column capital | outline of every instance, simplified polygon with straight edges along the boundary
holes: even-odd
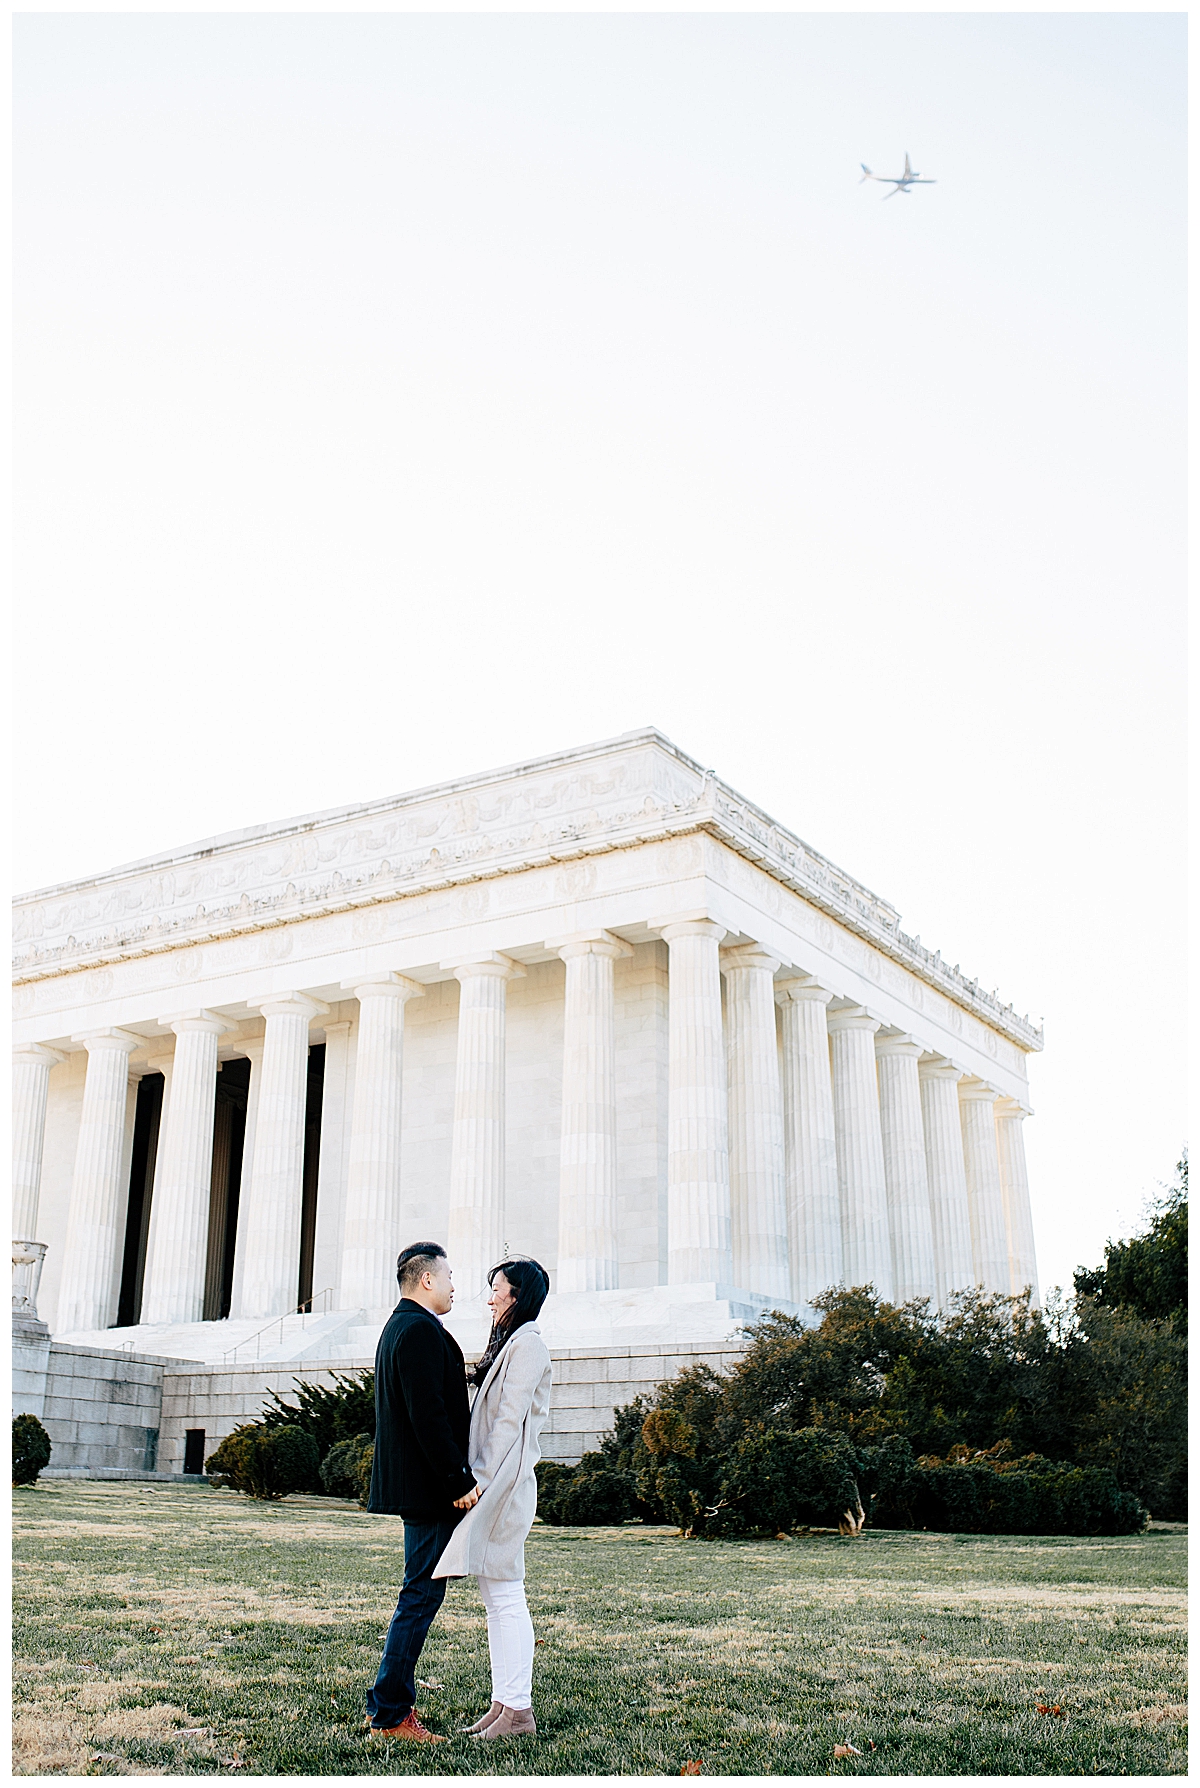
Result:
[[[591,955],[615,959],[632,956],[633,947],[606,930],[598,929],[546,940],[544,948],[555,951],[563,961],[582,956]]]
[[[341,982],[341,989],[352,993],[361,1002],[364,998],[383,997],[406,1001],[410,998],[423,996],[425,992],[424,985],[393,971],[383,971],[376,974],[366,975]]]
[[[719,944],[727,934],[729,927],[704,915],[689,915],[657,922],[647,928],[654,930],[669,944],[677,938],[693,936],[713,939]]]
[[[468,957],[451,959],[441,962],[440,967],[451,972],[461,982],[471,979],[492,977],[505,980],[523,977],[527,971],[520,962],[500,952],[482,952]]]
[[[963,1078],[962,1071],[944,1056],[934,1054],[923,1056],[918,1063],[918,1071],[921,1078],[927,1080],[948,1081],[957,1082]]]
[[[976,1076],[966,1076],[959,1081],[958,1093],[961,1100],[994,1103],[999,1096],[998,1090],[989,1083]]]
[[[760,969],[768,971],[772,977],[781,964],[781,959],[771,953],[758,943],[750,942],[724,948],[720,951],[722,968],[726,970],[749,969]]]
[[[21,1062],[52,1067],[61,1063],[67,1059],[65,1054],[48,1046],[36,1043],[15,1045],[11,1053],[14,1064]]]
[[[788,978],[775,984],[775,1000],[782,1005],[792,1002],[818,1002],[827,1006],[834,997],[833,992],[821,985],[815,976],[805,976]]]
[[[178,1015],[158,1018],[156,1023],[170,1029],[178,1036],[185,1032],[203,1032],[218,1035],[237,1027],[235,1022],[205,1009],[196,1009]]]
[[[328,1005],[305,994],[296,991],[269,997],[251,1007],[266,1018],[283,1015],[301,1016],[310,1019],[315,1017],[328,1015],[330,1009]]]
[[[918,1059],[922,1052],[922,1046],[910,1035],[906,1033],[884,1035],[876,1035],[875,1046],[877,1056],[896,1056]]]
[[[827,1012],[827,1025],[830,1032],[847,1031],[860,1031],[875,1033],[880,1027],[880,1021],[871,1017],[866,1007],[861,1005],[852,1005]]]
[[[128,1054],[147,1045],[147,1039],[115,1027],[101,1029],[73,1034],[71,1041],[84,1044],[90,1053],[94,1050],[105,1049],[120,1050]]]
[[[1015,1119],[1023,1121],[1027,1117],[1033,1115],[1032,1109],[1023,1105],[1016,1098],[1005,1096],[996,1099],[996,1116]]]

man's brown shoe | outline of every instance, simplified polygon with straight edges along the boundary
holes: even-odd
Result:
[[[477,1721],[463,1730],[467,1733],[473,1735],[481,1734],[488,1726],[496,1720],[503,1711],[503,1704],[493,1699],[487,1712]]]
[[[536,1723],[531,1709],[518,1710],[503,1706],[498,1717],[476,1736],[483,1740],[497,1740],[502,1738],[532,1735],[536,1735]]]
[[[432,1733],[421,1721],[413,1708],[399,1725],[389,1728],[379,1728],[372,1725],[370,1729],[373,1736],[398,1738],[423,1743],[449,1742],[445,1736]]]

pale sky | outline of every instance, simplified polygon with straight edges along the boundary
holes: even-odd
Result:
[[[1043,1286],[1061,1283],[1133,1222],[1185,1142],[1182,835],[1185,15],[177,15],[30,14],[16,20],[18,888],[45,885],[235,827],[356,802],[652,724],[901,910],[906,929],[1046,1025],[1026,1131]],[[858,165],[897,174],[905,155],[939,183],[887,202]]]

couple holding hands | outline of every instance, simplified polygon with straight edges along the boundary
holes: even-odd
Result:
[[[449,1579],[474,1574],[486,1609],[492,1680],[491,1706],[469,1731],[482,1741],[536,1733],[531,1694],[534,1636],[524,1592],[524,1544],[536,1512],[539,1441],[549,1409],[552,1361],[535,1322],[549,1290],[548,1274],[532,1259],[507,1260],[490,1271],[492,1327],[486,1350],[472,1369],[440,1319],[451,1311],[454,1295],[450,1263],[439,1243],[419,1243],[402,1250],[396,1267],[401,1297],[378,1342],[375,1372],[376,1432],[368,1511],[401,1516],[404,1524],[404,1577],[375,1683],[366,1695],[372,1733],[424,1743],[446,1742],[423,1724],[416,1711],[415,1666]],[[475,1386],[474,1407],[468,1404],[467,1384]]]

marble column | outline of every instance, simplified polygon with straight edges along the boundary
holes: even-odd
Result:
[[[1018,1297],[1029,1287],[1034,1307],[1040,1304],[1033,1228],[1023,1134],[1023,1122],[1027,1113],[1015,1099],[1003,1098],[994,1107],[1001,1190],[1008,1250],[1010,1291]]]
[[[828,1014],[827,1022],[832,1041],[832,1077],[846,1283],[853,1285],[873,1284],[877,1297],[888,1302],[894,1297],[886,1179],[873,1037],[880,1024],[861,1006],[850,1006]]]
[[[995,1090],[980,1078],[968,1077],[959,1082],[958,1090],[968,1197],[975,1282],[989,1292],[1008,1295],[1010,1285],[1008,1251],[1001,1191],[999,1160],[994,1115]]]
[[[924,1141],[918,1063],[922,1048],[908,1035],[875,1037],[881,1125],[891,1234],[894,1296],[897,1302],[920,1298],[936,1299],[936,1282],[929,1184]]]
[[[614,961],[632,953],[627,943],[601,930],[594,935],[554,944],[565,965],[563,1080],[557,1271],[557,1292],[564,1293],[612,1290],[618,1288]]]
[[[141,1316],[142,1323],[195,1322],[202,1320],[207,1260],[207,1238],[211,1192],[218,1039],[230,1026],[227,1020],[203,1010],[173,1018],[159,1018],[176,1036],[169,1103],[164,1113],[155,1168]]]
[[[49,1077],[51,1068],[66,1059],[61,1053],[36,1043],[17,1046],[13,1051],[12,1142],[12,1221],[14,1238],[32,1241],[36,1236]]]
[[[507,983],[525,972],[521,964],[498,952],[476,960],[451,965],[460,989],[447,1246],[460,1310],[480,1308],[489,1269],[499,1261],[505,1237],[505,1048]]]
[[[240,1186],[231,1292],[231,1317],[242,1315],[242,1293],[246,1267],[248,1227],[252,1208],[250,1194],[257,1112],[262,1082],[262,1068],[265,1046],[265,1036],[239,1041],[240,1052],[250,1064]]]
[[[669,1060],[668,1129],[668,1282],[731,1284],[731,1235],[726,1068],[721,1002],[719,947],[726,928],[708,919],[670,923],[660,931],[669,948],[668,1056]]]
[[[791,1301],[782,1095],[774,997],[774,976],[780,961],[755,944],[722,950],[720,960],[725,976],[732,1274],[734,1286],[785,1301]]]
[[[975,1282],[962,1132],[957,1087],[962,1073],[942,1056],[928,1056],[918,1062],[927,1173],[930,1195],[937,1306],[944,1309],[953,1295],[970,1289]]]
[[[310,1021],[328,1012],[328,1007],[305,995],[292,992],[264,1002],[257,1008],[267,1020],[248,1189],[244,1245],[245,1261],[238,1316],[268,1320],[297,1308],[303,1187],[303,1162]]]
[[[373,1311],[392,1307],[396,1299],[395,1260],[404,1240],[401,1235],[401,1102],[405,1003],[425,991],[419,983],[393,972],[343,984],[359,1001],[354,1098],[352,1107],[339,1288],[342,1306]]]
[[[87,1047],[88,1059],[67,1225],[56,1327],[58,1333],[105,1328],[114,1320],[119,1289],[117,1273],[122,1241],[121,1224],[127,1188],[121,1184],[129,1087],[129,1054],[145,1045],[145,1039],[117,1028],[73,1037]]]
[[[783,1079],[792,1298],[810,1310],[812,1298],[844,1281],[843,1252],[835,1125],[826,1008],[833,995],[808,975],[777,984],[775,992],[783,1017]]]

